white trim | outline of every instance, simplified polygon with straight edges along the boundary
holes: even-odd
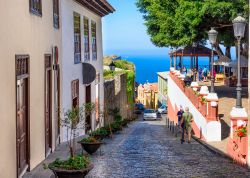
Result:
[[[247,112],[246,112],[245,108],[239,108],[233,107],[230,113],[230,116],[234,118],[248,118]]]

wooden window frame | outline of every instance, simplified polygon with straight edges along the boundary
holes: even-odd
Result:
[[[60,27],[60,15],[59,17],[60,13],[59,5],[60,1],[59,3],[60,0],[53,0],[53,22],[54,28],[59,29]]]
[[[74,64],[78,64],[81,63],[81,17],[79,13],[74,12],[73,15],[73,24],[74,32],[73,30],[74,34]],[[76,26],[76,23],[75,18],[79,18],[79,23],[78,27],[79,31],[77,33],[76,30],[77,30],[75,26]]]
[[[92,50],[92,60],[97,60],[97,24],[96,22],[91,20],[91,34]]]
[[[85,61],[89,61],[90,59],[90,31],[89,18],[84,16],[83,18],[83,22],[84,38],[84,59]],[[85,22],[86,24],[85,20],[87,20],[87,26],[86,26]]]
[[[71,88],[72,102],[72,108],[74,108],[74,105],[73,100],[77,98],[77,107],[79,107],[79,79],[74,79],[76,80],[71,81]]]
[[[42,16],[42,0],[29,0],[29,4],[30,12],[38,16]],[[37,9],[34,8],[35,4],[35,3],[39,3],[39,8]]]

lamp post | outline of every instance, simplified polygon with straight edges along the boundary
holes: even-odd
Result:
[[[237,87],[236,89],[237,93],[236,104],[236,108],[242,108],[242,101],[241,90],[242,92],[241,83],[241,70],[240,51],[240,44],[241,40],[244,36],[245,32],[246,20],[242,17],[239,14],[233,21],[234,35],[237,40],[238,52],[237,58],[238,62],[237,71]]]
[[[113,61],[109,64],[109,67],[111,71],[115,71],[115,67],[116,67]]]
[[[171,57],[170,60],[170,67],[173,67],[173,47],[171,47],[170,50]]]
[[[211,45],[212,49],[212,55],[211,64],[212,62],[211,69],[212,67],[211,72],[211,91],[209,92],[213,93],[215,92],[214,87],[214,80],[215,82],[214,75],[214,58],[213,47],[215,46],[217,38],[218,32],[212,27],[210,31],[208,33],[209,41]]]
[[[195,50],[197,46],[197,44],[198,43],[194,42],[192,44],[193,51],[192,62],[192,66],[194,69],[194,77],[193,81],[196,82],[197,71],[196,67],[196,63],[195,60],[196,62],[196,57],[195,53],[196,51]]]
[[[175,47],[175,51],[174,62],[174,69],[176,70],[177,69],[176,65],[177,59],[177,47]]]

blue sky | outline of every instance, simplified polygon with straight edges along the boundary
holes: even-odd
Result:
[[[136,0],[108,0],[109,2],[116,10],[113,14],[109,14],[109,15],[103,18],[103,41],[104,55],[114,54],[121,55],[133,55],[137,54],[152,55],[158,55],[162,56],[168,53],[168,48],[159,48],[155,46],[151,43],[149,35],[147,34],[146,27],[143,20],[142,15],[138,10],[135,4]],[[232,58],[235,59],[235,50],[236,49],[232,48]],[[223,46],[221,50],[225,50]]]
[[[167,50],[166,48],[157,48],[151,43],[150,38],[146,31],[146,26],[143,24],[144,22],[142,15],[138,10],[135,4],[136,0],[109,0],[109,2],[117,11],[103,18],[103,39],[104,55],[113,52],[122,52],[126,51],[135,52],[141,51],[149,53],[166,54]]]

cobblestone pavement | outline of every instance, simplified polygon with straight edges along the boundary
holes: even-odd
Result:
[[[241,178],[250,177],[250,171],[233,163],[232,161],[214,154],[198,143],[192,140],[191,144],[185,143],[180,145],[180,140],[172,135],[165,126],[165,121],[164,119],[160,121],[137,121],[131,124],[118,134],[115,134],[113,139],[105,139],[106,144],[101,147],[101,153],[99,151],[91,157],[92,161],[94,165],[94,169],[87,175],[87,178],[166,178],[171,177],[189,178],[206,177],[211,178],[234,177]],[[26,174],[25,178],[54,178],[51,171],[42,169],[40,165],[35,170],[30,173]],[[52,155],[46,162],[50,162],[56,157]],[[58,151],[57,155],[66,155],[65,152]]]
[[[95,155],[92,159],[95,166],[93,170],[89,173],[88,178],[156,178],[179,177],[207,177],[211,178],[218,177],[250,177],[250,171],[235,164],[233,164],[231,160],[215,155],[198,143],[192,140],[191,144],[180,144],[179,138],[174,137],[167,129],[164,125],[164,121],[138,121],[131,125],[120,134],[115,136],[113,140],[107,140],[107,144],[101,148],[104,155]]]

